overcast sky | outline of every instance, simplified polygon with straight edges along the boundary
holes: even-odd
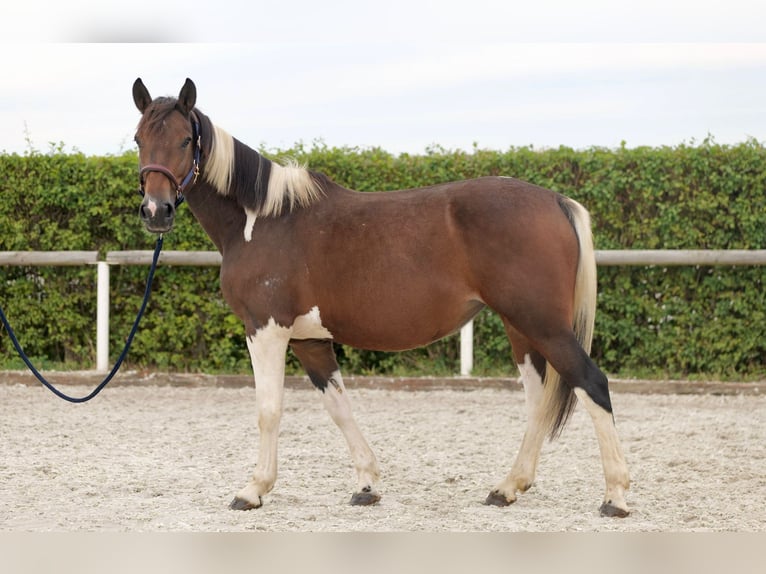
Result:
[[[394,153],[420,153],[433,143],[450,148],[559,147],[620,146],[669,145],[702,140],[710,133],[720,143],[738,143],[751,137],[766,142],[766,2],[747,0],[614,1],[604,0],[536,0],[531,8],[508,0],[439,1],[397,0],[369,3],[361,1],[221,2],[204,15],[178,0],[159,3],[136,0],[118,14],[83,0],[48,3],[31,0],[7,7],[0,113],[0,151],[23,153],[31,147],[47,152],[51,142],[89,154],[114,154],[133,148],[132,136],[139,116],[131,100],[131,84],[140,75],[153,95],[176,95],[187,76],[196,81],[199,108],[219,125],[252,147],[283,148],[319,140],[331,146],[378,146]]]

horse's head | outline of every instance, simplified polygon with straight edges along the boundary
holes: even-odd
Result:
[[[143,196],[139,214],[148,231],[158,233],[168,232],[172,227],[176,208],[183,199],[183,191],[187,185],[195,180],[199,172],[200,148],[198,119],[193,111],[196,99],[196,87],[188,77],[177,98],[158,98],[154,101],[139,77],[133,85],[133,99],[142,116],[135,137],[139,150],[140,174],[140,189]]]

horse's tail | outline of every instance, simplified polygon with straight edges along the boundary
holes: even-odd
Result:
[[[597,274],[594,248],[589,213],[582,205],[572,199],[561,196],[559,204],[575,231],[579,246],[579,252],[574,293],[574,303],[573,330],[577,340],[586,353],[590,353],[594,327],[597,293]],[[563,381],[550,364],[546,364],[544,383],[543,411],[547,420],[545,422],[552,439],[559,435],[571,415],[576,403],[575,388]]]

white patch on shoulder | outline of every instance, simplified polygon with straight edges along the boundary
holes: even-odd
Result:
[[[293,324],[293,329],[292,338],[297,339],[332,339],[332,333],[322,325],[319,308],[315,305],[309,312],[296,318]]]
[[[246,216],[246,221],[244,229],[244,238],[246,242],[250,242],[252,239],[252,234],[254,226],[257,216],[257,212],[249,209],[244,207],[244,209]]]

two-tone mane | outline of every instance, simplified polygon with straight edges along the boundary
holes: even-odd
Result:
[[[322,193],[318,176],[296,162],[290,161],[283,165],[266,158],[216,125],[196,107],[192,112],[199,122],[203,154],[202,176],[221,195],[231,197],[244,209],[247,217],[245,235],[248,240],[255,221],[258,217],[278,216],[299,207],[307,207],[320,198]],[[178,99],[164,97],[155,99],[142,118],[138,130],[158,130],[172,112],[178,109]]]
[[[203,176],[222,195],[233,195],[239,204],[258,216],[277,216],[296,207],[306,207],[318,199],[321,192],[318,182],[306,168],[293,162],[282,165],[266,158],[219,127],[212,124],[208,118],[198,111],[198,116],[203,124],[210,129],[210,147],[208,157],[202,172]]]

